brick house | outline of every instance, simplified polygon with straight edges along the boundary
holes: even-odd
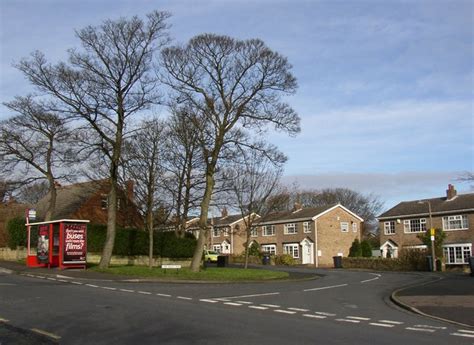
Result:
[[[258,220],[252,230],[250,246],[253,242],[259,246],[261,251],[275,255],[288,254],[302,264],[313,265],[317,267],[333,265],[333,256],[347,256],[352,243],[356,238],[360,240],[363,219],[340,204],[311,208],[295,207],[294,211],[289,211],[272,213]],[[245,247],[245,222],[241,215],[225,216],[214,219],[207,243],[207,247],[223,253],[236,254],[243,254]]]
[[[382,256],[397,257],[401,249],[427,248],[417,236],[430,228],[442,229],[446,235],[443,246],[444,257],[448,265],[461,265],[467,263],[468,257],[473,255],[472,248],[474,244],[474,193],[458,195],[454,187],[449,184],[445,197],[402,202],[377,217],[379,221],[381,250]],[[430,208],[433,223],[430,225]]]
[[[107,196],[111,186],[107,180],[100,180],[61,186],[57,187],[57,198],[55,211],[52,218],[55,219],[82,219],[89,220],[95,224],[107,224]],[[133,185],[133,181],[128,181],[125,190],[118,189],[117,224],[122,227],[143,227],[143,220],[134,202]],[[36,206],[38,220],[43,219],[48,205],[49,197],[48,194],[38,202]]]

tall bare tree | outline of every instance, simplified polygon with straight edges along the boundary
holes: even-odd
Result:
[[[164,134],[164,123],[157,118],[142,121],[140,128],[126,143],[124,149],[124,166],[126,176],[132,179],[135,183],[134,190],[135,199],[145,219],[145,225],[149,235],[149,268],[153,268],[153,245],[154,223],[154,211],[158,208],[160,201],[157,196],[157,192],[158,186],[162,177],[162,161],[165,141]]]
[[[250,150],[242,151],[239,157],[239,161],[225,168],[225,178],[230,187],[230,200],[234,202],[238,207],[244,222],[246,236],[245,247],[245,259],[244,268],[248,268],[249,250],[252,232],[261,217],[265,217],[267,211],[271,209],[267,206],[272,196],[278,195],[279,189],[279,183],[282,173],[283,164],[286,158],[275,149],[270,148],[264,151],[273,154],[262,157],[261,153],[256,150]]]
[[[88,130],[92,132],[90,146],[100,152],[108,169],[108,177],[111,187],[108,197],[108,208],[107,235],[99,267],[104,268],[108,267],[113,249],[116,230],[118,174],[121,162],[123,141],[127,135],[129,122],[134,115],[148,108],[159,99],[156,91],[157,81],[150,72],[154,53],[168,43],[167,26],[168,13],[155,11],[147,15],[146,21],[135,16],[129,19],[107,20],[100,26],[89,26],[77,31],[76,35],[82,46],[82,50],[69,50],[69,62],[50,65],[40,52],[33,53],[31,58],[23,60],[16,66],[39,90],[52,98],[51,107],[82,121]]]
[[[176,100],[190,108],[189,113],[182,113],[188,123],[198,129],[200,146],[205,164],[205,190],[200,205],[199,236],[191,267],[192,271],[199,271],[205,241],[208,234],[208,212],[215,184],[215,175],[220,160],[227,147],[235,145],[248,145],[249,131],[261,133],[270,125],[294,135],[300,130],[298,116],[288,104],[282,101],[282,96],[294,93],[297,87],[296,78],[290,73],[291,67],[286,58],[268,48],[262,41],[257,39],[245,40],[237,40],[229,37],[210,34],[204,34],[192,38],[187,45],[168,48],[163,50],[162,55],[163,66],[168,73],[161,79],[172,88]]]
[[[51,220],[55,210],[56,202],[56,180],[65,178],[72,173],[67,170],[67,165],[71,164],[74,160],[69,152],[70,148],[66,145],[70,138],[70,132],[63,118],[48,110],[31,96],[17,97],[12,101],[4,104],[17,115],[0,123],[0,155],[4,174],[8,174],[10,180],[19,187],[46,180],[49,199],[47,210],[44,216],[45,220]]]

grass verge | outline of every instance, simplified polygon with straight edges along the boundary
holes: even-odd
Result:
[[[188,268],[175,269],[149,268],[145,266],[135,266],[124,265],[120,266],[111,266],[107,269],[101,269],[97,266],[88,268],[93,271],[119,275],[147,278],[186,280],[219,281],[264,281],[269,280],[284,279],[288,278],[288,273],[261,269],[226,268],[208,268],[197,272],[193,272]]]

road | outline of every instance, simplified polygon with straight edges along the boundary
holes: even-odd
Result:
[[[474,344],[474,331],[410,313],[393,305],[388,298],[393,290],[399,287],[429,279],[415,274],[358,272],[342,270],[314,270],[323,277],[318,279],[267,283],[236,283],[232,284],[132,282],[105,280],[84,280],[59,276],[47,276],[26,273],[21,275],[0,273],[0,321],[9,326],[43,333],[62,344],[304,344]],[[0,339],[0,345],[9,344],[6,339]]]

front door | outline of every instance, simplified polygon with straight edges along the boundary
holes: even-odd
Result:
[[[314,263],[313,254],[314,249],[313,248],[314,244],[309,241],[306,239],[301,243],[302,247],[302,264],[312,264]]]

